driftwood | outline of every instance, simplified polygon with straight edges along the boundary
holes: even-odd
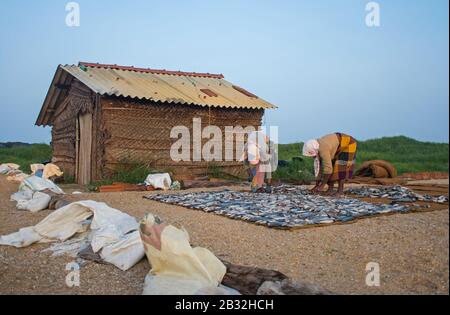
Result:
[[[227,272],[224,277],[222,283],[224,285],[233,288],[237,290],[242,294],[249,295],[256,295],[259,287],[266,281],[281,281],[287,279],[288,277],[280,272],[272,270],[263,269],[254,267],[248,267],[244,266],[236,265],[223,261],[227,269]]]
[[[328,295],[332,293],[316,285],[303,282],[298,282],[290,280],[286,275],[278,271],[246,266],[236,265],[223,261],[223,262],[227,268],[227,272],[224,277],[222,283],[224,285],[237,290],[244,295],[254,295],[258,294],[263,295],[276,295],[280,294],[287,295]]]
[[[285,279],[284,281],[278,282],[267,281],[262,284],[257,291],[257,295],[330,295],[333,294],[329,291],[324,289],[317,285],[303,282],[299,282],[293,281],[289,279]]]

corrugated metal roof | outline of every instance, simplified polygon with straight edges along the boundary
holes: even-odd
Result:
[[[274,108],[273,105],[257,97],[250,97],[234,88],[231,83],[223,79],[222,75],[205,74],[160,70],[145,69],[107,65],[81,63],[81,66],[61,66],[64,70],[71,74],[94,91],[103,95],[128,97],[169,103],[232,108],[254,108],[263,109]],[[219,95],[216,97],[210,97],[201,92],[201,89],[208,89]]]
[[[62,65],[58,68],[36,124],[38,125],[47,124],[51,115],[45,114],[47,110],[52,110],[58,96],[58,92],[54,85],[66,84],[72,75],[95,92],[101,95],[136,98],[166,103],[228,108],[269,109],[277,107],[240,87],[236,86],[225,80],[223,75],[217,74],[173,71],[149,69],[111,65],[87,63],[81,63],[77,65]],[[204,93],[205,89],[214,93]]]

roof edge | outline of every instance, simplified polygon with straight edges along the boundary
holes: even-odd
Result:
[[[222,74],[200,73],[194,72],[174,71],[162,69],[139,68],[132,66],[122,66],[114,64],[115,65],[109,64],[92,63],[86,62],[79,62],[79,66],[91,67],[96,68],[103,68],[110,69],[127,71],[131,71],[145,73],[161,74],[170,75],[186,76],[197,77],[204,77],[218,79],[224,79],[224,75]]]
[[[55,85],[59,80],[61,76],[61,74],[63,70],[61,63],[56,69],[53,78],[49,87],[42,106],[35,123],[35,126],[48,126],[48,121],[45,121],[45,116],[48,110],[49,104],[54,96],[55,86]]]

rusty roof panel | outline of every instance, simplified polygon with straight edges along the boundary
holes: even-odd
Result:
[[[213,78],[222,79],[225,77],[221,74],[199,73],[193,72],[173,71],[157,69],[142,68],[138,68],[133,66],[126,66],[112,65],[95,63],[79,62],[79,66],[99,68],[106,68],[118,70],[130,71],[146,73],[162,74],[171,75],[189,76],[198,77],[208,77]]]
[[[77,65],[59,65],[36,123],[38,125],[48,125],[51,121],[51,112],[54,108],[58,91],[56,85],[65,84],[68,77],[76,78],[96,93],[102,95],[134,98],[172,104],[178,104],[239,109],[273,109],[275,106],[242,88],[236,86],[225,80],[222,74],[201,73],[161,70],[88,63],[81,63]]]
[[[127,70],[131,67],[123,67],[104,65],[88,66],[81,64],[85,67],[70,65],[62,66],[63,69],[85,84],[94,91],[102,95],[119,96],[150,100],[171,103],[206,106],[234,108],[251,108],[262,109],[275,108],[275,106],[259,98],[249,96],[234,88],[232,84],[227,81],[220,75],[205,74],[182,72],[170,72],[163,70],[157,70],[133,68],[139,70]],[[205,99],[201,89],[209,89],[219,96],[216,97],[208,97]],[[165,73],[155,72],[156,71],[166,71]]]

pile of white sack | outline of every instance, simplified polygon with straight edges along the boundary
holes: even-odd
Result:
[[[31,171],[31,175],[25,173],[19,169],[20,167],[19,165],[12,163],[6,163],[0,165],[0,174],[7,175],[7,180],[17,183],[22,183],[24,179],[30,176],[35,176],[43,178],[48,179],[55,176],[58,177],[63,175],[63,173],[58,166],[52,163],[45,164],[31,164],[30,167]]]
[[[16,164],[12,163],[3,163],[5,164],[0,164],[0,174],[5,175],[6,175],[11,171],[18,170],[20,166]]]
[[[24,173],[20,170],[20,166],[14,163],[6,163],[0,165],[0,174],[5,175],[7,176],[7,180],[10,181],[14,182],[19,183],[25,178],[30,175],[28,175]]]
[[[23,180],[19,187],[19,191],[11,195],[11,201],[16,201],[17,203],[16,208],[20,210],[28,210],[32,212],[37,212],[48,208],[48,206],[51,200],[51,194],[64,194],[63,190],[50,180],[46,179],[33,175],[28,177]]]
[[[49,179],[55,176],[58,177],[62,176],[64,174],[57,165],[56,165],[52,163],[48,163],[46,164],[31,164],[30,167],[32,174],[45,179]]]
[[[84,233],[93,251],[100,254],[101,258],[105,261],[110,263],[123,270],[127,270],[144,257],[144,250],[138,229],[139,225],[135,218],[116,209],[110,207],[104,203],[97,202],[88,200],[90,201],[81,201],[72,203],[53,212],[35,226],[23,228],[17,232],[9,235],[0,236],[0,245],[13,246],[17,248],[26,247],[34,243],[63,242],[68,240],[77,234]],[[80,245],[87,243],[80,239]],[[79,248],[80,252],[84,248]]]
[[[213,253],[206,249],[200,247],[192,248],[189,242],[189,234],[183,229],[179,229],[170,225],[160,224],[159,220],[149,213],[139,224],[135,218],[103,203],[87,200],[72,203],[53,212],[35,226],[23,228],[17,232],[0,237],[0,245],[13,246],[17,248],[26,247],[34,243],[44,243],[55,242],[49,250],[57,250],[63,248],[70,248],[70,252],[79,253],[90,246],[92,251],[100,256],[103,261],[110,263],[124,271],[128,270],[142,259],[146,255],[152,268],[145,280],[143,295],[172,295],[176,294],[191,295],[219,294],[224,295],[233,295],[240,294],[236,290],[222,286],[221,282],[226,272],[226,267]]]
[[[17,203],[16,207],[20,210],[28,210],[32,212],[37,212],[48,208],[48,206],[51,200],[51,194],[64,194],[64,192],[53,182],[48,178],[55,176],[60,176],[64,175],[57,165],[51,163],[45,164],[31,164],[30,168],[33,174],[29,175],[21,171],[19,165],[11,163],[0,164],[0,174],[8,176],[7,180],[20,184],[18,192],[11,195],[11,201],[16,201]]]

